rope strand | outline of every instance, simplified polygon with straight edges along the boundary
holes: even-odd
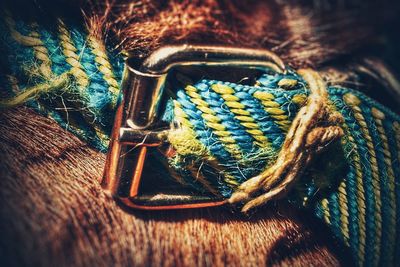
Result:
[[[279,197],[285,194],[294,183],[296,179],[304,170],[312,158],[314,154],[319,153],[329,143],[340,138],[344,133],[342,128],[338,125],[344,121],[339,113],[335,112],[330,112],[328,105],[328,96],[325,85],[318,73],[312,70],[305,69],[298,72],[308,84],[311,92],[306,105],[300,109],[291,126],[286,137],[282,148],[275,163],[260,174],[242,183],[229,199],[230,203],[245,202],[242,211],[246,212],[253,208],[261,205],[273,198]],[[265,192],[260,195],[256,194],[261,191]],[[325,122],[324,126],[321,122]]]
[[[14,97],[7,99],[0,100],[0,108],[11,108],[17,106],[22,105],[31,100],[35,100],[44,94],[60,89],[67,87],[71,79],[72,73],[66,72],[49,82],[33,86],[29,88],[18,94]]]

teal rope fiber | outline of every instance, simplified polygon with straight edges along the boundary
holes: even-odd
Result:
[[[360,157],[363,176],[364,198],[366,207],[365,214],[366,225],[365,253],[365,264],[368,265],[376,261],[374,247],[380,245],[381,257],[380,264],[385,265],[389,263],[390,256],[388,250],[389,230],[391,226],[400,229],[395,225],[390,226],[389,217],[394,211],[397,215],[400,211],[398,204],[395,208],[390,204],[389,187],[396,186],[396,201],[398,201],[399,188],[398,183],[390,184],[386,166],[384,162],[384,150],[381,139],[377,131],[377,125],[371,114],[371,108],[377,108],[386,113],[385,124],[387,128],[386,135],[391,142],[391,154],[397,156],[399,148],[394,143],[395,138],[393,130],[388,126],[399,120],[399,116],[359,92],[344,88],[332,87],[328,89],[331,100],[342,114],[349,129],[356,143]],[[260,167],[266,164],[265,159],[256,160],[240,166],[226,150],[216,136],[212,134],[201,114],[184,90],[177,92],[177,99],[181,104],[184,111],[189,117],[199,139],[210,150],[211,154],[221,161],[227,171],[236,178],[239,183],[258,174]],[[235,95],[244,93],[248,98],[255,91],[264,91],[274,95],[281,106],[289,106],[294,95],[304,93],[304,89],[300,89],[288,91],[280,89],[274,84],[270,88],[264,87],[252,87],[217,81],[209,81],[203,80],[193,86],[200,90],[204,99],[221,119],[229,132],[244,132],[244,127],[236,120],[232,116],[219,97],[211,89],[212,85],[223,84],[235,89]],[[350,107],[343,102],[343,97],[350,93],[357,96],[362,102],[360,107],[368,125],[368,130],[371,134],[378,164],[380,183],[380,196],[382,209],[381,214],[376,214],[375,205],[377,199],[372,183],[371,160],[368,147],[359,124],[353,114]],[[360,244],[359,237],[360,229],[358,223],[361,215],[357,204],[356,179],[356,170],[348,156],[349,164],[345,178],[348,209],[349,244],[353,251],[357,251]],[[337,189],[332,186],[325,196],[328,200],[330,215],[330,225],[337,237],[344,241],[343,230],[339,200]],[[270,124],[265,129],[271,130],[275,140],[284,137],[285,133],[281,131],[269,116],[261,116],[256,120],[260,124]],[[246,137],[247,140],[236,139],[242,150],[244,159],[252,153],[257,153],[257,149],[250,137]],[[377,245],[375,234],[377,215],[382,218],[382,236]],[[225,187],[224,181],[220,180],[218,188],[223,196],[228,198],[234,189]],[[326,210],[319,201],[315,201],[316,214],[323,219]],[[265,111],[250,101],[247,110],[255,109],[250,112],[264,115]],[[315,194],[319,187],[311,187],[309,193],[304,197],[317,199],[321,197]],[[399,163],[397,159],[393,158],[391,163],[395,171],[396,181],[398,181],[398,173]],[[354,149],[353,144],[347,144],[344,150],[351,154]],[[176,170],[186,169],[185,166],[179,165]],[[267,75],[262,78],[273,78],[277,75]],[[295,107],[291,112],[296,113],[299,107]],[[244,96],[241,103],[249,100]],[[280,149],[275,149],[273,154],[277,154]],[[341,181],[331,181],[332,185]],[[231,123],[225,123],[228,119]],[[269,133],[264,133],[269,137]]]
[[[109,92],[107,82],[104,78],[99,65],[95,60],[95,54],[88,44],[89,36],[80,22],[68,20],[65,23],[70,34],[70,40],[79,57],[79,61],[90,82],[86,88],[78,88],[76,82],[72,83],[68,91],[55,93],[41,97],[39,102],[30,101],[29,105],[44,115],[51,117],[61,125],[101,151],[107,152],[108,138],[100,136],[93,127],[95,126],[101,130],[105,137],[109,135],[112,127],[114,111],[110,104],[111,100],[114,96]],[[34,55],[34,47],[24,45],[13,37],[10,29],[3,18],[0,22],[0,50],[4,56],[0,59],[0,64],[2,71],[3,79],[8,86],[2,85],[3,91],[1,96],[5,97],[17,93],[10,91],[9,76],[15,77],[18,82],[18,86],[21,91],[45,81],[46,79],[35,72],[40,62]],[[49,55],[51,62],[51,69],[54,75],[60,75],[72,69],[65,55],[61,44],[60,33],[57,28],[57,18],[45,18],[39,17],[37,22],[40,26],[38,32],[41,40]],[[121,79],[123,62],[122,57],[108,49],[107,55],[112,66],[114,75],[118,81]],[[26,22],[21,19],[16,22],[15,30],[24,36],[29,37],[36,29],[31,22]]]

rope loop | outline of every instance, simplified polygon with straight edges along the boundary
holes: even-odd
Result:
[[[328,95],[325,83],[317,72],[310,69],[303,69],[298,72],[309,85],[310,93],[306,105],[301,108],[292,123],[286,136],[281,150],[278,155],[276,162],[258,175],[242,183],[229,199],[229,203],[236,203],[240,202],[244,203],[242,211],[247,212],[251,209],[261,205],[272,199],[282,198],[295,183],[296,179],[302,174],[315,155],[319,153],[332,142],[338,140],[345,134],[340,125],[344,122],[342,115],[329,107]]]

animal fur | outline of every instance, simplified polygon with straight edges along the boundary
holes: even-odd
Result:
[[[305,266],[314,265],[334,266],[350,264],[348,255],[341,245],[331,238],[327,228],[305,211],[295,209],[285,202],[271,203],[249,218],[243,217],[224,208],[157,212],[125,211],[99,188],[106,155],[94,150],[51,120],[23,107],[0,112],[0,259],[4,266],[213,266],[232,265],[236,266],[283,265]],[[78,12],[82,6],[87,23],[93,32],[114,43],[117,50],[129,50],[145,55],[163,44],[191,42],[270,48],[283,57],[286,62],[295,67],[311,66],[319,68],[336,65],[325,73],[332,82],[342,82],[358,76],[355,72],[341,71],[348,60],[337,61],[345,56],[349,58],[380,42],[382,26],[395,23],[392,18],[398,9],[394,4],[375,1],[253,1],[150,1],[117,1],[96,3],[76,0],[71,2],[60,1],[55,4]],[[54,2],[34,1],[45,11]]]

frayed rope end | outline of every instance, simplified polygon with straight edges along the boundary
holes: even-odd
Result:
[[[73,76],[70,72],[66,72],[51,80],[51,81],[36,85],[26,89],[22,92],[11,98],[5,99],[0,99],[0,109],[4,109],[11,108],[22,105],[29,101],[38,99],[40,97],[44,94],[67,87],[72,81],[72,76]]]

